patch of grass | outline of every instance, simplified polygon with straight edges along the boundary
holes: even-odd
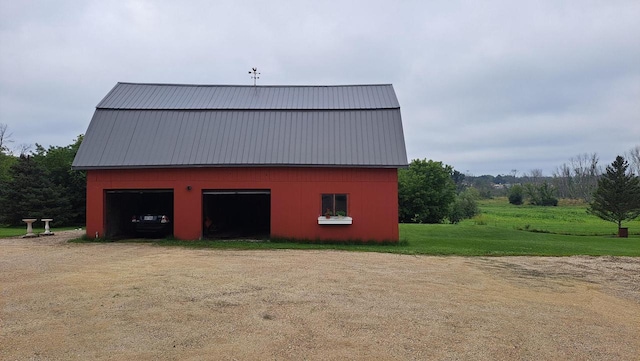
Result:
[[[472,224],[462,225],[440,224],[400,224],[401,241],[395,245],[372,245],[312,243],[297,243],[283,240],[275,242],[269,241],[224,241],[202,240],[189,241],[165,239],[157,240],[143,239],[115,241],[122,242],[148,243],[156,246],[177,247],[201,249],[268,250],[299,249],[297,250],[325,250],[392,253],[402,254],[425,255],[490,256],[563,256],[580,255],[601,256],[605,255],[640,257],[640,237],[636,236],[625,239],[609,236],[582,236],[524,231],[498,227],[490,225],[480,226]]]
[[[617,226],[586,213],[586,205],[579,202],[569,202],[558,207],[516,206],[509,204],[505,198],[480,202],[482,214],[470,220],[466,220],[456,225],[448,224],[400,224],[400,242],[393,244],[371,244],[357,240],[347,243],[306,240],[277,239],[258,241],[213,241],[209,240],[189,241],[170,239],[155,240],[143,239],[115,241],[148,243],[159,246],[173,246],[195,248],[246,250],[269,249],[311,249],[434,255],[489,256],[562,256],[579,255],[602,256],[629,256],[640,257],[640,220],[623,224],[629,228],[630,238],[616,238]],[[84,239],[77,242],[95,241],[95,239]]]
[[[488,200],[483,200],[479,202],[482,218],[490,225],[500,228],[535,231],[566,235],[617,235],[617,227],[614,223],[605,221],[586,212],[588,205],[581,201],[569,200],[562,200],[558,207],[549,207],[526,205],[517,206],[509,204],[505,197]],[[630,222],[624,223],[622,227],[629,227],[629,235],[640,235],[640,219]],[[471,224],[474,220],[466,220],[460,224]]]
[[[14,237],[21,236],[26,234],[26,224],[21,227],[0,227],[0,238]],[[78,228],[76,227],[64,227],[60,228],[51,228],[50,231],[54,232],[58,231],[71,230]],[[44,225],[41,227],[33,227],[33,232],[37,234],[40,233],[44,233]],[[39,223],[34,223],[37,225]]]
[[[486,216],[482,214],[478,214],[472,218],[472,222],[473,221],[475,225],[487,225],[488,221]]]
[[[174,246],[190,248],[232,249],[240,250],[277,249],[322,250],[338,250],[353,251],[376,252],[405,253],[403,249],[408,243],[405,239],[395,244],[365,243],[341,243],[320,241],[322,242],[310,241],[306,242],[299,240],[291,241],[293,240],[275,239],[277,240],[251,241],[244,241],[240,240],[236,241],[204,240],[188,241],[161,240],[151,241],[154,244],[160,246]]]
[[[6,227],[0,228],[0,238],[11,237],[20,236],[26,234],[26,226],[24,227],[19,227],[21,228],[15,227]]]
[[[618,256],[640,256],[640,237],[636,236],[625,239],[611,236],[580,236],[526,231],[497,227],[492,225],[478,226],[473,224],[459,225],[440,224],[436,225],[400,224],[401,235],[409,240],[409,244],[405,249],[407,253],[441,255],[482,256],[561,256],[580,255],[601,256],[605,255]]]
[[[631,238],[623,239],[615,237],[617,226],[586,213],[587,204],[576,201],[561,202],[559,207],[517,206],[509,204],[506,197],[480,202],[482,213],[470,220],[466,220],[457,225],[445,224],[400,224],[400,243],[392,245],[346,244],[342,243],[320,244],[312,242],[304,243],[293,243],[289,241],[252,243],[199,241],[159,242],[159,244],[193,247],[247,249],[323,249],[384,252],[409,254],[482,256],[521,255],[552,256],[587,255],[640,256],[640,221],[628,222]]]
[[[272,237],[269,241],[273,243],[288,243],[311,244],[336,245],[358,245],[381,246],[397,246],[401,244],[401,242],[386,240],[379,241],[373,240],[352,239],[344,240],[320,239],[298,239],[282,237]],[[404,243],[406,244],[406,240]]]
[[[80,237],[81,238],[71,240],[68,242],[81,243],[97,242],[100,243],[109,242],[113,242],[114,240],[109,239],[101,237],[97,238],[93,237],[90,237],[85,234]]]

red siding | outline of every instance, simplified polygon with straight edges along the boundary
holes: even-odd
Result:
[[[276,237],[346,240],[350,239],[373,240],[398,240],[397,169],[295,168],[189,168],[181,169],[94,170],[87,172],[87,235],[92,236],[97,232],[102,235],[105,229],[105,190],[128,189],[174,189],[174,236],[180,239],[197,239],[201,237],[202,214],[202,189],[271,189],[271,236]],[[317,225],[317,219],[321,214],[321,193],[348,193],[349,216],[353,218],[353,225]]]

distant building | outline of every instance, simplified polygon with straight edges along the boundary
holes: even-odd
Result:
[[[398,240],[398,185],[397,168],[408,166],[399,104],[392,85],[305,86],[239,86],[118,83],[98,105],[72,167],[87,171],[87,232],[88,236],[127,237],[135,235],[135,218],[164,215],[171,232],[179,239],[259,237],[263,236],[308,239],[353,240]]]

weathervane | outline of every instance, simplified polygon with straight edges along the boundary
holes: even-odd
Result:
[[[256,86],[256,80],[260,78],[258,75],[262,74],[257,71],[257,67],[253,67],[251,71],[247,72],[250,74],[252,74],[251,77],[252,78],[254,82],[254,86]]]

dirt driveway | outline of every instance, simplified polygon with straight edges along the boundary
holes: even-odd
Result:
[[[478,359],[492,360],[637,360],[640,353],[640,258],[588,257],[549,258],[525,257],[479,258],[414,256],[330,251],[230,251],[165,248],[142,244],[67,244],[63,239],[74,236],[72,231],[49,238],[0,240],[0,360],[85,360],[92,359],[135,360],[282,360],[349,360],[353,359],[444,360]]]

